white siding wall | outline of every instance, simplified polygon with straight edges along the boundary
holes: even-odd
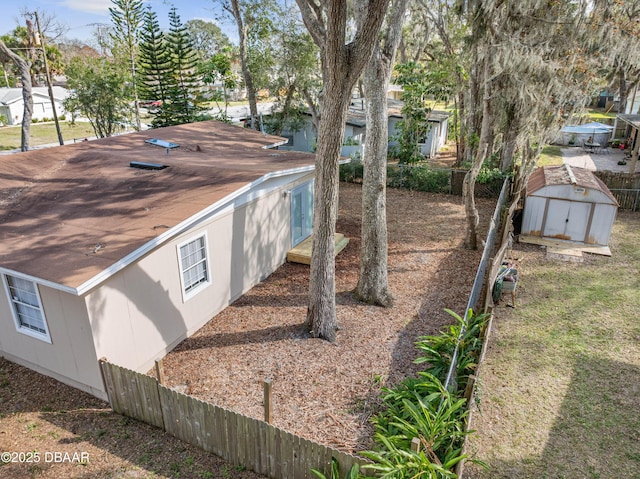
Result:
[[[523,220],[521,229],[521,233],[525,235],[541,236],[542,232],[542,224],[546,202],[546,198],[535,196],[527,196],[523,216]]]
[[[105,356],[114,363],[140,371],[151,369],[154,360],[162,356],[181,341],[196,331],[234,300],[274,271],[285,259],[290,246],[290,197],[284,193],[295,185],[283,184],[259,197],[254,198],[242,205],[231,206],[187,233],[181,235],[136,263],[124,269],[87,297],[98,357]],[[182,295],[178,255],[176,245],[196,237],[203,231],[207,232],[211,283],[184,303]],[[313,175],[307,175],[295,184],[310,180]]]
[[[595,209],[589,233],[588,243],[600,245],[608,245],[611,233],[617,212],[617,207],[613,205],[598,204]]]
[[[2,340],[0,352],[6,358],[102,398],[106,398],[97,362],[98,357],[94,348],[87,310],[83,299],[76,296],[43,286],[38,285],[39,292],[51,339],[51,344],[21,333],[16,329],[6,291],[0,291],[0,336]]]
[[[576,242],[584,242],[588,244],[607,245],[609,240],[617,209],[616,205],[611,204],[611,199],[602,192],[586,188],[578,188],[568,185],[555,185],[542,188],[526,198],[521,231],[522,235],[553,237],[570,240]],[[588,220],[594,207],[590,226]],[[545,209],[547,209],[547,216],[544,220]],[[549,201],[549,207],[545,206]]]

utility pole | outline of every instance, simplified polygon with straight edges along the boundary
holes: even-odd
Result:
[[[38,33],[35,43],[36,46],[40,46],[42,50],[47,84],[50,99],[59,142],[60,145],[64,145],[64,141],[62,135],[56,110],[55,101],[53,92],[51,79],[49,71],[44,37],[42,33],[38,12],[36,11],[32,14],[28,14],[35,16]]]

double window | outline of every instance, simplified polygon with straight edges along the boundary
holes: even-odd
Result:
[[[36,338],[49,342],[51,341],[39,293],[36,284],[29,280],[9,275],[5,275],[6,285],[8,292],[16,327],[18,331]]]
[[[207,236],[205,234],[192,240],[178,245],[183,295],[184,301],[197,293],[196,292],[210,283],[210,270],[208,262],[207,245]]]

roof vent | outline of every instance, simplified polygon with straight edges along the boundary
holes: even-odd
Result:
[[[168,149],[176,148],[179,147],[179,144],[174,143],[162,140],[155,138],[149,138],[151,139],[146,139],[145,142],[150,144]]]
[[[164,169],[168,167],[168,165],[159,164],[142,162],[132,161],[129,166],[133,168],[141,169],[146,170],[160,170]]]
[[[568,163],[564,163],[563,165],[569,177],[569,179],[572,185],[576,185],[577,183],[577,181],[573,172],[569,164]]]

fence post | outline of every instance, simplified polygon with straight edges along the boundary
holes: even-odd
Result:
[[[414,437],[411,442],[411,451],[417,454],[418,453],[420,452],[420,448],[421,442],[420,444],[420,439],[416,437]]]
[[[270,424],[272,419],[272,390],[271,379],[267,379],[263,381],[264,395],[264,414],[265,422]]]
[[[159,359],[155,360],[155,365],[157,377],[158,381],[160,385],[164,385],[165,383],[165,375],[163,365],[163,361],[162,359]]]

